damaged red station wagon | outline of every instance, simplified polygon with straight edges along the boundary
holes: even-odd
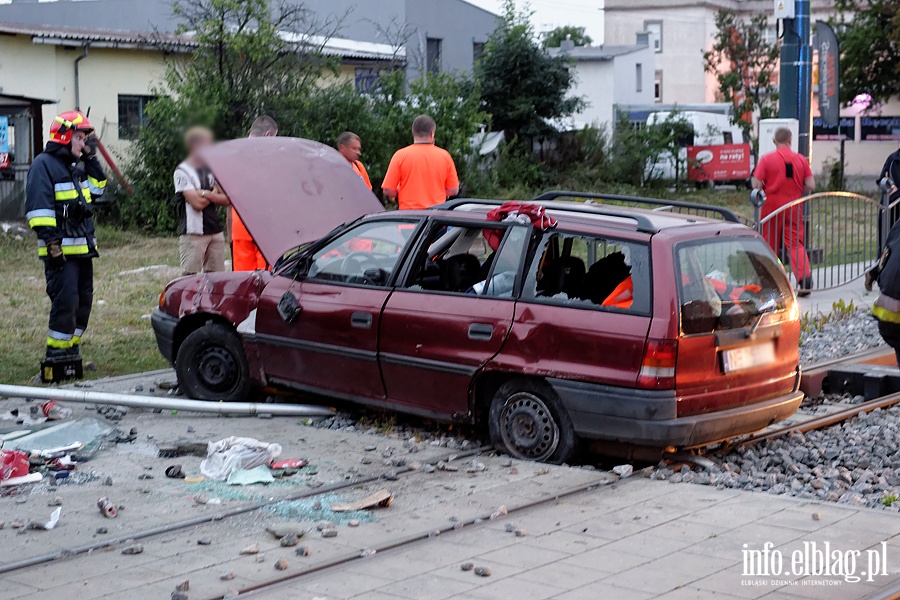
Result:
[[[260,138],[227,142],[210,149],[205,158],[269,262],[277,263],[272,272],[210,273],[180,278],[167,285],[152,319],[161,353],[175,366],[181,388],[194,399],[241,401],[263,386],[309,393],[448,421],[485,424],[496,447],[518,458],[559,463],[570,459],[580,440],[606,441],[610,447],[692,447],[755,431],[792,415],[799,405],[799,313],[789,280],[768,246],[729,212],[717,209],[719,220],[660,210],[645,210],[590,203],[536,200],[557,223],[543,230],[524,219],[490,220],[487,214],[499,201],[458,200],[424,211],[387,212],[336,151],[311,141],[288,138]]]

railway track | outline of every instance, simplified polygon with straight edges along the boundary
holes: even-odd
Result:
[[[722,456],[733,450],[747,447],[795,433],[801,433],[823,428],[848,420],[860,414],[870,412],[879,408],[886,408],[900,403],[900,393],[893,393],[852,405],[827,400],[813,406],[803,406],[786,422],[773,425],[757,433],[732,439],[720,444],[707,454]],[[808,395],[817,394],[821,391],[823,381],[829,370],[842,366],[860,363],[884,366],[896,366],[896,357],[892,348],[881,346],[843,357],[814,364],[804,371],[800,386]]]
[[[351,490],[383,479],[388,472],[379,475],[351,480],[287,496],[249,504],[128,534],[123,536],[0,565],[0,575],[6,575],[61,560],[76,560],[95,551],[124,545],[200,525],[218,522],[263,509],[280,502],[320,497],[334,492]],[[730,440],[707,452],[701,451],[690,457],[683,455],[672,456],[673,462],[689,462],[710,468],[716,464],[712,457],[720,457],[733,450],[751,446],[793,433],[810,431],[839,423],[861,413],[900,404],[900,393],[883,396],[855,405],[849,405],[827,401],[811,409],[803,409],[786,424],[779,424],[755,434]],[[376,544],[362,552],[351,552],[297,571],[235,590],[237,594],[211,596],[207,600],[223,600],[227,598],[261,597],[270,591],[296,584],[305,578],[324,572],[349,566],[373,553],[389,552],[412,547],[439,536],[463,536],[481,523],[491,521],[492,514],[477,514],[442,528],[433,528]],[[859,363],[884,364],[894,356],[891,349],[878,348],[812,365],[805,373],[806,381],[820,387],[822,374],[838,366]],[[598,476],[596,480],[548,494],[536,499],[506,506],[506,514],[520,513],[558,500],[587,492],[608,483],[609,479]],[[433,462],[441,461],[453,462],[491,451],[489,446],[463,452],[457,451],[435,458]],[[869,598],[900,598],[900,588],[896,584],[873,593]],[[413,468],[392,469],[398,476],[408,477],[417,472]]]
[[[443,527],[424,529],[420,532],[374,544],[363,552],[351,552],[285,575],[249,585],[222,595],[209,596],[210,600],[230,598],[258,597],[274,589],[294,584],[300,580],[326,570],[337,569],[376,553],[404,549],[443,535],[461,536],[480,524],[592,490],[618,480],[599,471],[596,477],[579,485],[548,493],[536,499],[506,504],[502,513],[472,515]],[[410,477],[420,472],[416,469],[406,467],[383,472],[378,475],[356,479],[285,496],[281,496],[143,530],[106,540],[68,548],[18,561],[0,564],[0,579],[14,573],[24,572],[61,561],[77,560],[96,552],[130,545],[137,541],[147,540],[200,525],[216,523],[263,509],[282,502],[313,499],[342,491],[347,491],[385,479],[389,476]],[[467,451],[458,451],[437,456],[429,461],[452,463],[493,451],[492,447],[481,447]]]

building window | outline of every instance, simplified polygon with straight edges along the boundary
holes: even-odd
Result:
[[[663,25],[661,21],[646,21],[644,25],[646,32],[650,33],[651,45],[656,53],[661,53],[663,48],[662,43],[662,35]]]
[[[643,90],[643,83],[642,64],[637,62],[635,66],[636,86],[636,92],[640,94]]]
[[[663,73],[660,69],[655,71],[654,88],[654,101],[657,103],[661,103],[663,100],[663,94],[662,90],[663,84]]]
[[[370,93],[378,90],[379,80],[381,71],[379,69],[364,67],[356,67],[354,74],[355,87],[358,93]]]
[[[434,38],[426,38],[426,67],[428,72],[439,72],[441,68],[442,48],[442,39]]]
[[[778,34],[776,25],[772,25],[767,27],[761,32],[763,44],[764,43],[768,45],[773,45],[777,44],[778,40]]]
[[[479,61],[484,52],[485,44],[484,42],[473,42],[473,64]]]
[[[124,140],[133,140],[137,138],[140,128],[146,124],[147,118],[146,109],[150,102],[156,98],[154,96],[134,95],[118,95],[118,138]]]

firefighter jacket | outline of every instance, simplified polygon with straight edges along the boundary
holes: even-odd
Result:
[[[63,255],[77,257],[94,257],[98,255],[92,216],[93,212],[92,200],[102,195],[106,185],[106,177],[96,157],[83,158],[83,168],[78,167],[68,147],[49,141],[44,152],[36,156],[28,173],[26,185],[26,219],[38,237],[38,253],[41,258],[47,258],[49,243],[59,240]]]

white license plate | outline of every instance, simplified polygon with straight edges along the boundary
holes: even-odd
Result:
[[[723,364],[723,369],[725,373],[751,369],[768,365],[774,363],[776,358],[775,353],[774,342],[769,342],[725,351],[722,352]]]

